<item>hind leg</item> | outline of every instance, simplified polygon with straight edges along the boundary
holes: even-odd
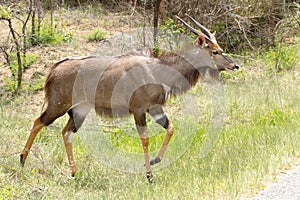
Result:
[[[54,106],[52,106],[48,105],[48,108],[42,114],[39,118],[36,119],[32,128],[30,134],[28,138],[25,146],[20,155],[20,162],[22,166],[24,166],[26,159],[29,153],[35,138],[42,128],[49,125],[59,117],[63,115],[66,111],[68,109],[59,108],[60,112],[53,112],[54,108],[50,108]]]
[[[32,130],[31,128],[31,132],[25,146],[20,155],[20,162],[22,166],[24,166],[26,159],[31,148],[34,140],[37,135],[40,131],[40,130],[46,125],[41,122],[41,117],[40,117],[35,120]]]
[[[62,131],[62,134],[67,155],[70,167],[71,167],[72,172],[72,176],[74,177],[77,170],[76,167],[74,156],[73,154],[72,143],[73,136],[81,126],[86,116],[89,112],[91,107],[87,104],[81,104],[72,109],[68,111],[69,116],[70,116],[69,120],[66,125]]]

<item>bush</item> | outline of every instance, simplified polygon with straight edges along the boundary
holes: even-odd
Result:
[[[281,72],[281,71],[294,69],[299,59],[299,54],[298,56],[299,51],[297,42],[291,44],[282,43],[278,44],[275,48],[270,49],[270,50],[263,53],[259,56],[259,59],[263,60],[267,65],[271,71],[275,70],[277,72]]]
[[[11,73],[11,77],[9,78],[5,77],[4,79],[5,85],[5,90],[8,91],[16,91],[17,87],[17,77],[18,65],[17,56],[16,52],[10,53],[11,61],[8,66]],[[36,61],[37,57],[37,55],[29,53],[27,53],[26,56],[26,63],[22,54],[21,58],[23,63],[23,71],[24,71]]]
[[[35,37],[28,37],[28,42],[29,46],[36,46],[40,45],[49,44],[54,45],[64,43],[69,43],[73,41],[74,37],[72,32],[68,32],[64,29],[63,28],[59,30],[53,29],[49,23],[44,23],[38,33],[38,31],[35,32],[37,33]]]
[[[92,33],[85,38],[87,38],[89,42],[99,42],[103,40],[105,40],[106,34],[105,32],[99,29],[97,30],[95,30],[91,32]]]

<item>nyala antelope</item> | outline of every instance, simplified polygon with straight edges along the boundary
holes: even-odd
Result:
[[[70,57],[62,60],[53,65],[46,80],[44,87],[46,107],[42,113],[35,121],[26,144],[20,155],[20,161],[23,166],[35,138],[42,128],[51,124],[58,118],[68,113],[69,119],[62,131],[62,135],[67,154],[68,159],[72,172],[73,177],[77,171],[72,149],[72,140],[73,134],[77,132],[90,110],[94,108],[97,114],[103,116],[124,116],[128,114],[132,114],[134,118],[137,130],[140,137],[144,154],[146,173],[147,179],[152,183],[153,177],[151,165],[161,162],[170,140],[174,132],[173,124],[164,112],[163,107],[168,98],[169,94],[179,94],[185,92],[197,83],[198,79],[206,73],[207,69],[211,72],[218,72],[223,70],[234,71],[239,69],[239,66],[227,56],[219,46],[215,37],[210,31],[191,17],[187,15],[190,20],[202,31],[199,31],[191,26],[179,17],[177,17],[184,25],[196,35],[196,42],[191,49],[183,50],[183,54],[175,54],[162,52],[160,56],[155,57],[148,51],[133,51],[125,55],[112,57],[106,56]],[[148,151],[149,139],[146,121],[146,113],[150,114],[156,122],[166,130],[165,138],[155,158],[150,160]]]

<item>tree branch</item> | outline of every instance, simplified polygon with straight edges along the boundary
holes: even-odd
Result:
[[[154,9],[154,21],[153,19],[154,27],[153,37],[154,41],[154,56],[158,56],[158,44],[157,39],[158,27],[158,23],[159,11],[160,5],[162,1],[163,0],[156,0],[155,6]]]
[[[12,25],[11,19],[7,19],[11,34],[12,34],[13,40],[16,46],[17,54],[18,69],[18,73],[17,78],[18,76],[17,90],[20,89],[21,85],[23,72],[22,69],[22,62],[20,52],[20,45],[16,36],[14,29]]]

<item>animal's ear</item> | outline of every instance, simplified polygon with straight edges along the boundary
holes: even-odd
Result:
[[[197,41],[198,45],[203,47],[206,42],[206,39],[204,35],[198,35],[197,37]]]

